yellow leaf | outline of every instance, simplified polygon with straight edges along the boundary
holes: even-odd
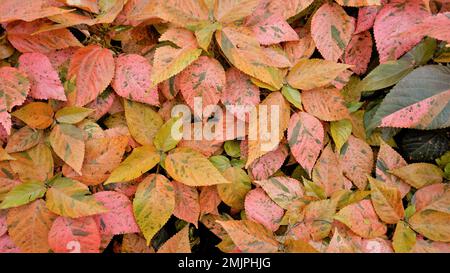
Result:
[[[428,163],[414,163],[406,166],[394,169],[389,171],[391,173],[396,176],[400,178],[407,183],[416,188],[419,189],[425,186],[437,183],[441,183],[443,180],[443,172],[438,166]]]
[[[90,114],[94,111],[94,110],[82,107],[73,106],[69,106],[61,109],[56,112],[55,117],[57,121],[63,123],[74,124],[80,122]]]
[[[335,144],[336,144],[336,149],[339,154],[340,152],[342,147],[347,141],[352,132],[352,124],[349,120],[345,119],[344,120],[334,121],[330,122],[330,127],[331,135]]]
[[[168,221],[174,210],[175,206],[175,193],[172,185],[164,176],[157,174],[151,174],[142,181],[138,186],[133,203],[133,209],[134,215],[139,226],[146,239],[148,246],[154,236],[164,225]]]
[[[15,158],[11,156],[6,152],[4,148],[0,147],[0,161],[15,160]]]
[[[380,219],[386,223],[390,224],[394,224],[404,217],[404,211],[401,194],[397,187],[390,186],[369,176],[368,177],[371,189],[371,197],[374,208]]]
[[[319,251],[318,251],[314,248],[307,242],[302,240],[298,240],[288,239],[285,243],[285,252],[288,253],[319,253]]]
[[[81,170],[83,163],[85,152],[85,144],[83,138],[83,134],[81,130],[73,125],[69,124],[57,124],[53,129],[49,136],[50,144],[56,154],[66,163],[78,173],[81,174]]]
[[[244,202],[247,192],[251,190],[251,180],[245,171],[240,168],[236,167],[230,167],[223,172],[223,176],[231,183],[217,185],[217,188],[219,195],[223,202],[232,208],[238,210],[242,210],[244,207]]]
[[[42,143],[24,152],[15,153],[11,154],[16,160],[10,162],[11,167],[13,171],[17,173],[22,181],[33,180],[45,181],[53,176],[54,167],[54,163],[51,150],[47,145]]]
[[[133,137],[136,141],[142,145],[152,145],[154,137],[160,128],[163,124],[163,121],[160,115],[151,108],[151,106],[142,103],[126,100],[124,100],[124,104],[126,120],[130,132]]]
[[[393,237],[393,247],[396,253],[406,253],[410,252],[416,243],[416,235],[414,231],[408,226],[408,224],[402,221],[399,221],[396,226],[396,228]]]
[[[104,184],[107,184],[121,182],[127,182],[137,178],[154,167],[160,160],[160,154],[156,151],[154,147],[150,145],[147,145],[135,148],[131,154],[113,171],[108,179]]]
[[[169,175],[175,180],[190,186],[203,186],[227,183],[231,181],[226,180],[214,165],[204,156],[200,153],[190,148],[177,148],[168,155],[165,160],[165,168]]]
[[[319,87],[323,87],[329,84],[339,76],[345,70],[351,66],[349,65],[343,64],[321,59],[301,59],[291,70],[287,76],[287,81],[292,87],[304,90],[314,89]]]
[[[220,22],[225,23],[231,23],[239,20],[251,14],[257,7],[260,1],[258,0],[222,0],[215,2],[214,15],[216,19]]]
[[[160,151],[166,152],[172,149],[174,149],[182,137],[182,126],[180,126],[178,131],[178,135],[174,134],[173,134],[172,130],[174,130],[174,126],[178,126],[178,122],[177,121],[181,118],[179,117],[173,117],[162,126],[156,134],[153,142],[156,148]]]
[[[50,126],[53,122],[53,110],[49,104],[41,102],[32,102],[22,107],[18,110],[12,113],[12,116],[14,116],[25,122],[29,127],[37,129],[44,129]]]
[[[189,224],[186,225],[186,226],[169,239],[158,249],[158,253],[191,253],[191,249],[189,237]]]
[[[444,242],[450,242],[450,214],[439,211],[425,209],[416,213],[409,219],[409,223],[412,229],[430,239],[435,241]]]

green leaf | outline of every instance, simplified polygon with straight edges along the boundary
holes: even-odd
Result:
[[[408,224],[402,221],[399,221],[396,226],[396,228],[393,237],[393,247],[396,253],[406,253],[410,252],[416,243],[416,234],[408,225]]]
[[[415,63],[416,66],[424,65],[425,64],[433,57],[437,47],[437,43],[435,39],[431,38],[425,38],[421,43],[416,46],[402,58],[406,58],[409,57],[413,59]]]
[[[82,107],[73,106],[69,106],[63,108],[56,112],[55,117],[57,121],[61,123],[74,124],[80,122],[92,113],[94,110]]]
[[[182,125],[179,124],[180,117],[173,117],[162,126],[156,134],[154,138],[153,142],[157,150],[164,152],[174,149],[182,138]]]
[[[0,209],[4,209],[21,206],[31,202],[39,198],[43,197],[47,189],[43,183],[38,181],[30,181],[18,185],[14,187],[11,191],[6,194],[4,200],[0,205]]]
[[[293,105],[297,108],[301,110],[304,108],[302,108],[301,99],[301,95],[298,89],[292,88],[292,87],[288,85],[284,85],[281,91],[281,92],[285,98],[287,100]]]
[[[345,119],[344,120],[336,121],[330,123],[330,127],[331,133],[333,140],[336,145],[336,149],[339,153],[340,152],[342,147],[347,141],[352,132],[352,124],[349,120]]]
[[[209,160],[216,168],[222,172],[232,166],[229,159],[225,156],[221,155],[217,155],[215,156],[211,156],[209,159]]]
[[[110,176],[104,184],[106,185],[108,184],[122,182],[127,182],[139,177],[144,173],[150,170],[160,162],[160,154],[156,151],[154,147],[150,145],[146,145],[135,148],[129,156],[112,172]]]
[[[233,157],[235,158],[240,157],[241,152],[240,151],[240,142],[235,140],[229,140],[224,143],[224,149],[228,156]]]
[[[306,195],[316,197],[320,199],[326,199],[327,197],[324,189],[315,183],[303,177],[303,183],[305,187],[305,193]]]

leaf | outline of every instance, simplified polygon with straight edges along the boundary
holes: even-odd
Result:
[[[119,166],[113,170],[107,181],[105,181],[105,185],[113,183],[123,182],[127,182],[139,177],[143,174],[151,169],[158,164],[160,160],[160,156],[157,152],[153,146],[149,145],[139,147],[135,148],[129,156],[125,160],[121,162]]]
[[[36,52],[37,53],[28,53],[22,54],[19,58],[19,69],[27,74],[31,87],[30,96],[36,99],[54,99],[64,101],[66,101],[66,96],[57,71],[53,68],[49,58],[44,54]]]
[[[396,253],[406,253],[410,252],[416,243],[416,235],[414,231],[408,226],[408,224],[402,221],[399,221],[396,226],[396,228],[392,239],[393,241],[393,247]]]
[[[250,115],[251,119],[249,123],[249,130],[248,155],[246,165],[246,167],[250,166],[254,161],[267,153],[276,149],[284,134],[284,132],[288,127],[290,112],[290,107],[288,103],[284,98],[280,92],[271,92],[262,103],[261,102],[253,114]],[[266,132],[270,133],[269,140],[264,136]]]
[[[331,196],[335,192],[344,188],[344,178],[340,164],[337,155],[333,152],[331,148],[331,144],[328,144],[324,149],[313,169],[312,176],[313,182],[323,188],[327,196]]]
[[[165,158],[165,168],[169,175],[175,180],[189,186],[205,186],[225,183],[229,183],[207,158],[198,152],[189,148],[176,148]]]
[[[177,45],[180,48],[176,48],[169,46],[163,46],[156,49],[153,65],[153,71],[151,77],[153,84],[155,85],[174,76],[180,72],[199,57],[202,51],[201,49],[197,48],[197,43],[193,34],[187,30],[179,28],[169,28],[159,39],[160,42],[169,41]]]
[[[444,212],[433,210],[429,210],[425,209],[421,211],[416,213],[409,219],[409,223],[412,229],[430,239],[434,241],[445,242],[450,242],[450,228],[448,224],[450,220],[450,214]]]
[[[179,126],[180,117],[173,117],[163,125],[161,127],[155,136],[153,142],[156,149],[163,152],[167,152],[175,148],[181,139],[182,137],[182,126]],[[179,127],[178,131],[174,131],[179,134],[173,133],[173,130],[177,130],[175,129]]]
[[[82,107],[73,106],[69,106],[61,109],[56,112],[55,117],[58,122],[63,123],[71,124],[75,124],[80,122],[91,114],[94,110]]]
[[[20,152],[25,151],[37,145],[43,138],[43,130],[36,130],[31,128],[27,126],[24,126],[9,136],[7,146],[6,144],[5,151],[9,153]]]
[[[280,226],[280,222],[284,214],[284,210],[279,206],[266,194],[264,190],[260,188],[256,188],[248,192],[245,198],[245,212],[248,219],[256,222],[261,224],[269,230],[274,231],[278,230]]]
[[[204,56],[201,56],[180,73],[177,77],[177,81],[179,82],[178,87],[187,105],[194,109],[194,101],[196,97],[202,98],[202,111],[209,105],[216,105],[219,101],[226,83],[225,72],[221,64],[216,60],[212,58]]]
[[[218,170],[222,172],[228,168],[232,166],[230,160],[225,156],[221,155],[217,155],[215,156],[211,156],[209,159],[209,160]]]
[[[286,254],[287,253],[319,253],[316,249],[307,242],[303,240],[301,240],[287,239],[284,244]]]
[[[351,236],[344,236],[347,234],[340,234],[338,228],[335,228],[334,232],[333,230],[333,235],[328,246],[326,250],[326,253],[358,253],[362,251],[358,241],[357,241]]]
[[[446,185],[442,183],[437,183],[439,184],[434,184],[423,187],[416,191],[413,197],[412,202],[417,213],[435,201],[443,195],[446,189]]]
[[[358,235],[364,238],[373,238],[381,236],[386,233],[386,226],[381,222],[379,220],[372,204],[371,201],[366,199],[356,203],[347,206],[342,209],[336,214],[334,218],[339,221],[343,223],[347,226],[354,232]]]
[[[448,243],[429,241],[431,240],[426,240],[420,237],[418,237],[416,241],[416,243],[411,251],[411,252],[416,253],[448,253],[450,250],[449,245]]]
[[[340,156],[340,161],[343,172],[343,174],[355,184],[358,188],[362,190],[366,187],[367,183],[367,175],[371,174],[373,166],[373,153],[371,147],[364,141],[360,139],[350,135],[347,144],[341,151]]]
[[[26,123],[29,127],[37,129],[44,129],[50,126],[53,122],[53,111],[50,105],[46,103],[40,102],[32,102],[22,107],[18,110],[12,113],[12,116],[18,118]]]
[[[443,180],[443,173],[441,169],[435,165],[427,163],[414,163],[402,167],[391,170],[389,172],[394,175],[398,177],[415,188],[419,189],[425,186],[433,184],[441,183]]]
[[[237,167],[231,167],[223,171],[223,176],[231,183],[217,185],[218,193],[223,202],[232,208],[239,211],[244,209],[244,203],[246,194],[251,190],[251,180],[245,171]]]
[[[368,74],[360,83],[358,87],[363,91],[372,91],[379,90],[384,88],[389,87],[399,82],[403,78],[410,73],[413,69],[413,64],[409,59],[402,59],[395,61],[388,61],[379,65]]]
[[[378,0],[336,0],[337,3],[342,6],[358,7],[373,6],[380,5],[382,1]]]
[[[206,22],[202,22],[195,26],[195,34],[199,47],[203,49],[204,51],[208,51],[214,32],[221,28],[221,23],[217,22],[212,23],[208,21]]]
[[[295,179],[288,177],[278,176],[280,177],[274,177],[264,180],[253,182],[261,186],[264,190],[275,203],[284,209],[288,209],[290,204],[295,200],[299,198],[303,197],[304,190],[300,182]]]
[[[10,191],[6,194],[1,204],[0,205],[0,209],[5,209],[14,207],[18,207],[29,203],[39,198],[43,197],[47,189],[44,184],[38,181],[31,181],[25,182],[20,184],[16,186]]]
[[[9,22],[17,20],[21,20],[29,22],[37,19],[59,14],[67,13],[69,10],[59,8],[55,4],[55,2],[47,0],[26,0],[22,1],[12,0],[3,0],[0,4],[0,8],[3,12],[0,16],[0,22],[2,23]]]
[[[98,253],[100,248],[101,238],[99,230],[93,218],[89,217],[74,219],[66,217],[58,217],[53,223],[49,233],[49,244],[52,250],[57,253]]]
[[[331,197],[331,200],[335,201],[337,205],[338,210],[350,204],[358,202],[364,199],[372,193],[369,191],[352,191],[347,189],[343,189],[334,193]]]
[[[122,97],[127,99],[152,105],[159,105],[158,92],[156,86],[152,86],[151,75],[153,69],[152,66],[145,57],[135,54],[121,54],[115,61],[115,75],[111,84],[117,94]]]
[[[261,225],[252,221],[248,220],[230,220],[228,221],[216,221],[224,228],[238,248],[245,253],[272,253],[277,252],[279,247],[279,243],[275,239],[274,235],[268,230]]]
[[[191,248],[189,238],[189,224],[188,224],[168,240],[159,248],[157,253],[191,253]]]
[[[384,183],[372,178],[368,175],[371,191],[371,199],[375,210],[382,221],[389,224],[394,224],[399,222],[404,216],[404,211],[401,194],[399,190],[395,187],[389,186]]]
[[[133,207],[134,215],[140,228],[146,239],[148,246],[154,236],[163,226],[169,219],[173,212],[175,207],[175,195],[173,187],[169,181],[164,176],[156,174],[151,174],[144,179],[138,186],[133,203]]]
[[[416,21],[421,20],[428,16],[430,12],[424,2],[419,0],[405,1],[399,0],[395,0],[383,6],[380,11],[379,11],[374,24],[374,34],[377,48],[379,53],[380,63],[384,63],[390,60],[395,60],[411,49],[420,42],[421,38],[414,35],[401,38],[396,38],[397,34],[407,31]]]
[[[349,112],[341,93],[338,89],[331,87],[326,88],[322,88],[310,90],[304,90],[302,93],[302,102],[305,109],[308,113],[313,115],[318,118],[325,121],[335,121],[348,118],[349,116]]]
[[[380,141],[380,148],[377,159],[376,164],[376,178],[381,181],[383,181],[388,185],[397,187],[400,191],[402,198],[410,191],[410,186],[403,181],[399,178],[388,172],[390,170],[406,166],[407,164],[400,154],[399,155],[396,151],[383,141]]]
[[[267,179],[274,174],[281,168],[287,157],[290,154],[287,147],[284,143],[279,145],[277,149],[271,151],[257,159],[249,166],[249,170],[253,178],[259,180]]]
[[[140,231],[133,214],[132,204],[128,197],[123,194],[113,191],[102,191],[94,194],[93,196],[97,202],[98,202],[108,209],[108,212],[94,216],[95,219],[100,231],[101,236],[106,234],[112,235],[132,233],[136,233]]]
[[[159,114],[153,110],[150,106],[138,102],[134,102],[129,100],[125,100],[124,103],[126,121],[130,132],[134,139],[139,143],[143,145],[152,145],[154,137],[163,124],[163,121]]]
[[[75,80],[75,94],[68,94],[69,105],[78,106],[83,106],[92,101],[102,92],[103,92],[110,83],[114,75],[114,61],[111,50],[95,45],[91,45],[77,50],[71,59],[67,77],[71,80]]]
[[[208,9],[203,1],[193,0],[186,0],[182,1],[178,0],[170,0],[166,1],[159,1],[155,2],[156,10],[158,16],[165,20],[173,23],[176,25],[185,27],[196,24],[204,20],[208,20]]]
[[[304,216],[303,223],[305,224],[309,234],[313,240],[320,240],[328,236],[331,230],[333,220],[336,210],[336,204],[330,200],[321,200],[319,201],[314,201],[310,203],[305,207],[304,212]]]
[[[351,38],[351,36],[355,28],[355,21],[353,17],[347,15],[344,9],[335,3],[324,3],[315,13],[312,18],[311,25],[311,30],[312,36],[317,48],[324,58],[324,59],[336,62],[342,55]]]
[[[291,70],[286,78],[288,82],[292,87],[304,90],[308,90],[320,87],[323,87],[329,84],[339,76],[345,70],[350,67],[349,65],[338,63],[331,61],[319,59],[301,59]]]
[[[376,126],[387,127],[411,128],[424,129],[433,129],[444,128],[450,126],[450,120],[447,113],[450,106],[448,102],[450,99],[450,69],[436,65],[430,65],[418,68],[409,74],[399,82],[385,98],[378,109],[370,124],[371,129]]]
[[[90,193],[89,188],[84,184],[68,178],[58,178],[52,182],[52,183],[46,194],[46,206],[53,212],[61,216],[77,218],[108,212],[108,210],[98,202],[94,198]]]
[[[122,242],[121,253],[155,253],[155,252],[152,247],[148,247],[146,244],[146,240],[145,239],[142,235],[138,234],[124,234]]]
[[[280,70],[274,67],[270,66],[264,52],[259,43],[253,36],[252,32],[249,28],[241,27],[234,27],[230,26],[224,28],[220,31],[216,31],[216,40],[222,51],[228,60],[238,69],[250,76],[254,77],[278,90],[282,87],[282,75]]]
[[[358,17],[356,25],[355,34],[363,32],[368,30],[372,28],[378,13],[381,8],[381,6],[365,6],[367,7],[363,7],[359,8],[358,13]]]
[[[24,152],[16,153],[11,154],[16,160],[10,162],[11,167],[14,172],[17,173],[22,181],[34,180],[43,181],[52,177],[54,169],[53,163],[54,165],[52,154],[50,148],[46,145],[41,143],[34,147]]]
[[[297,162],[307,171],[308,175],[310,174],[323,146],[324,136],[324,130],[322,125],[318,119],[311,115],[305,112],[299,112],[292,115],[289,122],[288,135],[288,140],[291,151]]]
[[[31,253],[46,253],[50,252],[50,248],[48,240],[51,226],[57,216],[47,209],[43,200],[40,199],[26,205],[8,210],[7,218],[8,228],[8,232],[14,244],[18,246],[22,252]]]
[[[336,146],[336,150],[339,154],[341,152],[342,148],[349,138],[352,132],[352,123],[347,119],[342,119],[344,120],[335,121],[330,123],[330,129],[331,135]]]
[[[71,6],[77,7],[84,10],[94,13],[99,13],[99,6],[97,2],[97,0],[60,0],[58,1],[63,2],[68,5]]]
[[[256,8],[258,6],[259,0],[225,0],[221,1],[216,1],[214,9],[214,15],[217,20],[222,23],[231,23],[239,20],[251,14]]]
[[[300,92],[296,89],[289,86],[283,86],[281,92],[286,100],[296,107],[301,110],[303,110],[303,108],[301,102],[301,96]]]
[[[194,187],[187,186],[182,183],[172,181],[175,192],[175,206],[173,214],[176,217],[185,221],[193,224],[198,228],[198,220],[200,215],[200,211],[199,194],[196,188]]]
[[[78,173],[81,174],[81,171],[85,154],[85,145],[82,132],[81,130],[73,125],[69,124],[57,124],[53,129],[50,134],[49,139],[50,144],[54,152],[66,163],[71,167]]]
[[[346,64],[353,65],[350,69],[354,72],[359,75],[364,74],[366,71],[371,58],[372,52],[372,48],[373,44],[372,37],[369,31],[365,31],[358,34],[354,34],[351,39],[347,47],[343,56],[343,59]]]

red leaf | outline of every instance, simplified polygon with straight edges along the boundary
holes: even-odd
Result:
[[[285,144],[280,144],[277,149],[266,154],[255,160],[249,167],[249,169],[254,179],[260,180],[266,179],[273,175],[276,171],[280,169],[289,153],[289,152]]]
[[[366,31],[361,33],[353,35],[351,40],[345,51],[343,58],[346,64],[355,65],[349,69],[356,73],[360,75],[365,73],[371,58],[373,44],[371,35],[369,31]]]
[[[90,46],[77,50],[70,63],[68,74],[68,79],[76,79],[76,93],[74,98],[69,97],[70,104],[78,106],[83,106],[92,101],[109,85],[114,75],[114,60],[111,51],[96,45],[90,45]]]
[[[346,47],[350,40],[355,28],[355,21],[353,17],[347,15],[344,9],[340,6],[334,3],[326,3],[317,10],[312,19],[311,24],[311,32],[315,43],[319,51],[326,60],[337,61],[342,55]]]
[[[93,217],[86,217],[74,219],[63,217],[58,217],[53,223],[49,233],[49,244],[53,251],[59,253],[68,253],[72,252],[77,253],[98,253],[101,241],[99,229]]]
[[[114,79],[112,83],[112,86],[118,95],[125,98],[135,101],[145,103],[152,105],[159,105],[158,92],[157,87],[152,87],[151,79],[152,67],[146,58],[136,54],[122,54],[116,60],[116,66]]]
[[[219,215],[218,209],[217,206],[221,203],[221,199],[218,193],[217,188],[215,185],[213,186],[206,186],[202,187],[199,196],[200,209],[201,215],[210,214]]]
[[[299,112],[291,116],[288,129],[288,139],[290,148],[293,155],[296,160],[307,172],[310,175],[316,161],[323,146],[324,134],[324,130],[320,121],[313,116],[305,112]]]
[[[94,198],[109,210],[107,213],[100,214],[95,216],[95,219],[98,226],[102,235],[113,235],[131,233],[136,233],[140,231],[133,214],[132,204],[128,197],[120,193],[113,191],[104,191],[93,194]]]
[[[423,19],[430,15],[430,13],[423,0],[393,0],[388,4],[384,5],[377,15],[374,25],[374,32],[377,48],[378,49],[380,62],[383,63],[389,60],[395,60],[414,47],[418,43],[420,42],[421,38],[414,35],[399,37],[395,36],[406,31],[414,24],[418,21]]]
[[[53,67],[48,57],[41,53],[25,53],[20,56],[19,61],[19,69],[27,73],[29,79],[31,84],[31,90],[30,95],[36,99],[53,99],[66,101],[65,93],[57,72]]]
[[[18,20],[28,21],[29,22],[37,19],[59,14],[67,13],[71,10],[68,10],[59,8],[61,4],[52,0],[2,0],[0,3],[0,10],[2,11],[0,14],[0,23],[8,22]]]
[[[173,181],[174,188],[175,192],[175,208],[173,214],[178,218],[185,221],[193,224],[198,228],[198,221],[200,214],[200,210],[199,195],[197,190],[195,187],[191,187],[177,181]]]
[[[357,34],[368,30],[372,28],[375,21],[375,19],[380,9],[380,6],[366,6],[368,7],[363,7],[358,10],[358,18],[357,20],[355,34]]]
[[[268,229],[272,231],[276,231],[280,225],[280,221],[284,214],[284,210],[273,201],[269,197],[262,188],[257,188],[248,192],[245,199],[245,212],[247,217],[251,220],[260,223]]]

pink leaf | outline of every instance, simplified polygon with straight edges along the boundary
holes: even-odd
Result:
[[[366,6],[368,7],[363,7],[358,10],[358,18],[357,20],[355,34],[357,34],[368,30],[372,28],[375,21],[375,19],[380,9],[380,6]]]
[[[245,199],[245,212],[247,217],[251,220],[259,223],[263,225],[268,229],[272,231],[276,231],[280,225],[280,221],[284,214],[284,210],[273,201],[270,198],[264,191],[262,188],[257,188],[248,192]]]
[[[115,75],[112,86],[118,95],[125,98],[139,102],[146,103],[152,105],[159,105],[158,92],[157,87],[152,87],[151,79],[152,67],[146,58],[136,54],[122,54],[116,60],[116,64]]]
[[[355,65],[349,69],[353,70],[352,71],[359,75],[364,74],[366,71],[371,58],[373,44],[371,35],[369,31],[366,31],[361,33],[353,35],[351,40],[345,51],[343,58],[346,64]]]
[[[219,101],[221,97],[223,89],[225,86],[226,81],[225,76],[225,72],[221,64],[215,59],[205,56],[201,56],[184,70],[180,74],[178,80],[178,86],[187,104],[194,110],[194,97],[202,97],[203,110],[208,105],[216,105]]]
[[[36,99],[52,99],[66,101],[65,93],[57,72],[53,67],[48,57],[41,53],[23,53],[19,59],[19,69],[27,73],[29,79],[31,84],[31,90],[30,95]]]
[[[101,234],[113,235],[122,234],[132,233],[136,233],[140,231],[133,214],[132,204],[128,197],[120,193],[113,191],[103,191],[94,194],[94,198],[109,210],[107,213],[100,214],[95,216],[96,224],[97,222]]]
[[[324,189],[327,196],[331,196],[335,192],[344,188],[344,178],[341,167],[339,163],[338,157],[331,148],[331,144],[328,144],[323,151],[318,160],[313,170],[312,175],[313,182],[317,184]]]
[[[100,119],[103,116],[108,113],[112,106],[116,97],[115,93],[106,91],[105,92],[101,94],[93,101],[86,105],[86,108],[92,109],[95,111],[94,112],[90,114],[90,117],[96,120]]]
[[[391,242],[387,240],[380,238],[376,238],[372,239],[363,239],[362,242],[362,251],[365,253],[394,253],[393,247]]]
[[[312,19],[311,24],[311,32],[315,43],[319,51],[326,60],[337,61],[342,55],[346,47],[350,40],[355,27],[355,21],[353,17],[347,15],[344,9],[340,6],[334,3],[326,3],[317,10]]]
[[[437,183],[439,184],[435,184],[423,187],[416,191],[416,192],[413,199],[413,203],[415,206],[416,213],[420,211],[424,208],[443,195],[445,191],[445,184],[441,183]]]
[[[324,132],[323,126],[319,120],[313,116],[305,112],[299,112],[291,116],[288,129],[288,140],[291,151],[296,160],[307,172],[310,175],[316,161],[323,146]]]
[[[221,199],[218,193],[217,188],[215,185],[213,186],[206,186],[202,187],[199,196],[200,209],[201,215],[210,214],[219,215],[218,209],[217,206],[221,203]]]
[[[21,251],[14,243],[11,239],[9,235],[5,234],[6,235],[0,236],[0,253],[21,253]]]
[[[299,37],[299,41],[293,41],[284,43],[283,47],[289,59],[292,64],[296,64],[300,59],[305,58],[310,58],[315,50],[315,44],[312,38],[309,28],[305,27],[300,28],[295,29]]]
[[[374,32],[376,43],[380,58],[380,62],[383,63],[389,60],[395,60],[414,47],[418,43],[420,42],[421,38],[414,35],[399,37],[395,36],[406,31],[417,22],[420,21],[430,15],[430,13],[423,0],[410,0],[406,1],[402,0],[393,0],[388,4],[384,5],[377,15],[374,25]]]
[[[198,221],[200,214],[200,210],[199,195],[197,190],[195,187],[191,187],[173,180],[173,182],[175,193],[175,208],[173,214],[178,218],[193,224],[198,228]]]
[[[7,231],[7,221],[6,223],[7,210],[0,210],[0,237],[4,235]]]
[[[347,108],[343,97],[338,89],[329,87],[327,88],[322,88],[302,91],[302,102],[304,107],[307,112],[324,121],[335,121],[347,118],[349,117],[349,112]]]
[[[267,179],[272,175],[278,170],[280,169],[289,153],[289,152],[285,144],[280,144],[277,149],[266,154],[255,160],[249,167],[249,169],[254,179],[259,180]]]
[[[49,244],[53,251],[59,253],[67,253],[71,252],[86,253],[98,253],[99,251],[101,240],[99,229],[93,217],[86,217],[74,219],[63,217],[59,217],[54,221],[49,233]]]

